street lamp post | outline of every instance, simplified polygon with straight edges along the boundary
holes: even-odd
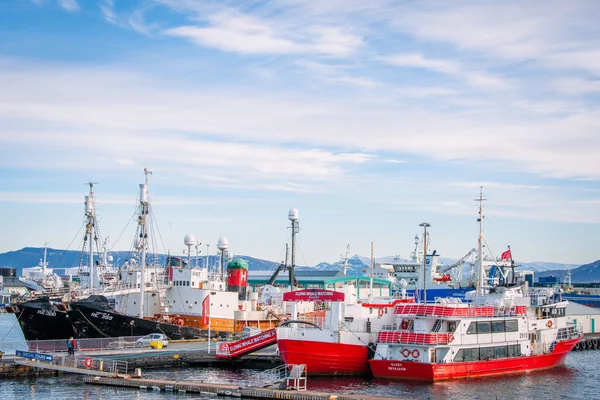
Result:
[[[423,247],[423,301],[425,305],[427,299],[426,294],[426,276],[427,248],[427,228],[430,227],[430,224],[425,222],[418,225],[424,228]]]

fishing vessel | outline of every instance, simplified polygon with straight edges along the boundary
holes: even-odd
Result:
[[[26,341],[42,340],[65,339],[76,335],[67,313],[67,308],[60,302],[51,301],[48,296],[42,296],[37,298],[16,304],[5,305],[5,308],[8,313],[14,313],[25,338]]]
[[[579,341],[581,336],[580,329],[572,323],[568,323],[565,316],[567,301],[562,300],[552,289],[541,288],[526,292],[523,286],[517,285],[491,287],[486,285],[482,260],[480,255],[476,291],[469,294],[470,304],[463,303],[458,299],[438,299],[434,305],[423,304],[399,305],[393,310],[397,327],[380,331],[377,336],[376,349],[369,363],[373,377],[406,380],[436,381],[521,373],[552,368],[562,364],[568,354]],[[480,191],[479,223],[480,229],[478,243],[482,255],[483,230],[482,195]]]

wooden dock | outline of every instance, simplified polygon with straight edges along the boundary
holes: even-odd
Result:
[[[309,391],[298,391],[282,390],[270,388],[264,388],[242,387],[234,385],[219,384],[199,382],[184,382],[163,380],[147,379],[125,379],[101,377],[84,377],[85,384],[124,387],[141,390],[148,390],[171,391],[177,393],[189,393],[200,394],[206,397],[239,397],[261,399],[304,400],[393,400],[399,400],[395,397],[391,398],[357,394],[339,394]]]

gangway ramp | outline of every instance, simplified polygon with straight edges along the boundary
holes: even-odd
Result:
[[[276,329],[269,329],[256,335],[232,342],[221,342],[217,343],[217,348],[216,357],[221,358],[231,358],[240,357],[262,349],[271,345],[275,344],[277,340]]]
[[[127,373],[127,362],[114,360],[106,361],[99,359],[94,359],[90,357],[81,358],[77,357],[54,357],[50,355],[43,354],[45,358],[40,357],[41,353],[26,353],[30,354],[35,354],[39,357],[33,358],[19,356],[19,353],[24,353],[26,352],[17,352],[17,356],[14,360],[14,364],[26,366],[34,368],[38,368],[63,372],[104,377],[123,377],[131,378]]]

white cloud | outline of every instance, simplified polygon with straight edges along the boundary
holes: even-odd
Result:
[[[460,74],[463,72],[456,62],[444,60],[428,59],[419,54],[401,54],[389,56],[384,58],[385,61],[393,65],[405,67],[413,67],[422,68],[453,75]]]
[[[76,11],[80,9],[80,7],[77,1],[78,0],[58,0],[58,4],[67,11],[72,12]]]
[[[114,0],[105,0],[99,4],[100,9],[103,16],[105,20],[113,24],[116,24],[116,16],[114,8]]]
[[[237,12],[228,11],[215,14],[208,18],[208,27],[190,26],[182,26],[163,30],[163,34],[170,36],[183,37],[199,45],[219,49],[223,51],[236,52],[247,54],[289,54],[312,53],[333,56],[347,56],[362,44],[362,39],[355,35],[345,32],[340,27],[316,26],[311,26],[304,32],[293,32],[281,26],[271,27],[267,21],[262,21],[255,17],[242,14]]]
[[[0,138],[5,148],[21,141],[10,128],[20,120],[49,127],[40,131],[41,140],[51,132],[57,145],[69,150],[78,140],[69,131],[89,132],[85,137],[95,141],[93,132],[113,132],[122,149],[134,148],[141,132],[147,132],[149,146],[157,154],[181,154],[185,163],[217,166],[221,163],[232,164],[239,157],[246,161],[241,169],[264,175],[298,175],[326,179],[344,174],[344,164],[350,160],[327,150],[306,150],[307,147],[319,149],[338,148],[350,149],[352,154],[369,154],[380,151],[422,155],[432,159],[487,161],[512,170],[526,170],[537,174],[565,178],[600,178],[600,165],[595,161],[600,145],[596,132],[600,123],[600,113],[585,109],[574,115],[536,115],[520,107],[516,115],[510,106],[493,102],[488,106],[470,105],[468,110],[431,109],[429,105],[403,103],[403,99],[373,104],[352,98],[327,98],[295,92],[247,92],[247,88],[220,86],[215,90],[186,81],[182,83],[117,71],[90,69],[49,68],[26,66],[18,64],[0,65],[0,84],[4,89],[0,95],[0,116],[4,121]],[[127,149],[120,153],[105,147],[101,140],[96,145],[112,159],[134,159]],[[201,135],[199,141],[181,140],[178,135],[163,133],[163,141],[148,135],[154,132],[183,132],[187,135]],[[216,135],[223,140],[244,141],[246,145],[204,143],[204,135]],[[255,166],[243,155],[248,151],[266,161]],[[284,150],[290,144],[300,144],[304,150]],[[22,136],[33,142],[38,142],[38,135]],[[178,141],[186,145],[174,147],[170,141]],[[153,152],[145,152],[144,157],[155,157]],[[276,147],[262,149],[264,142]],[[61,136],[60,127],[69,127]],[[360,157],[352,162],[364,162]],[[10,157],[12,162],[21,162]]]
[[[480,87],[490,89],[507,89],[513,86],[504,79],[478,71],[473,71],[463,66],[456,62],[449,60],[435,59],[427,58],[420,54],[398,54],[389,56],[383,57],[383,61],[395,66],[414,68],[421,68],[454,76],[464,80],[470,85],[476,87]]]
[[[347,65],[337,65],[320,63],[308,60],[298,60],[295,64],[307,71],[314,77],[332,83],[340,83],[365,88],[371,88],[379,85],[379,83],[371,79],[363,77],[351,75],[352,67]]]

